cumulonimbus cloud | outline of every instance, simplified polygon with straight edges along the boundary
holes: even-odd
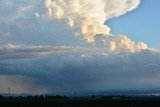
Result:
[[[105,21],[106,21],[111,18],[122,15],[123,14],[134,9],[139,5],[140,1],[141,0],[120,0],[122,1],[116,0],[98,0],[94,1],[88,0],[67,0],[69,1],[64,0],[58,1],[60,0],[45,0],[45,5],[48,10],[48,16],[54,18],[65,20],[69,26],[75,26],[73,27],[79,28],[79,32],[83,35],[86,40],[90,42],[94,41],[94,36],[97,34],[103,34],[104,36],[108,36],[110,31],[110,28],[106,25],[104,25]]]
[[[68,29],[71,28],[71,32],[78,32],[74,35],[80,35],[84,38],[86,42],[79,40],[77,45],[69,43],[66,45],[62,44],[56,45],[54,36],[58,34],[47,33],[49,36],[53,36],[54,41],[52,46],[44,46],[43,42],[41,46],[32,46],[32,44],[29,46],[23,45],[24,39],[21,45],[12,45],[14,44],[2,45],[0,47],[0,75],[8,75],[15,76],[19,78],[17,82],[21,82],[17,85],[21,85],[24,87],[21,83],[24,80],[32,86],[37,87],[43,87],[46,92],[53,92],[53,87],[56,87],[56,92],[70,92],[88,90],[99,91],[103,90],[116,89],[145,89],[158,88],[160,87],[159,82],[160,72],[159,74],[160,66],[159,68],[160,60],[160,53],[154,50],[149,48],[145,43],[141,42],[136,43],[129,38],[125,35],[114,35],[110,34],[110,27],[104,24],[107,20],[125,14],[125,13],[134,9],[140,4],[140,0],[44,0],[44,7],[41,6],[36,8],[47,8],[47,16],[53,20],[55,20],[51,23],[45,16],[40,14],[36,12],[36,16],[34,16],[34,20],[30,19],[29,24],[33,21],[38,20],[34,26],[37,30],[30,36],[27,35],[29,43],[38,41],[39,37],[43,35],[43,38],[48,38],[44,34],[48,32],[48,25],[54,23],[58,19],[62,23],[66,22],[69,26]],[[64,36],[67,32],[61,28],[65,25],[57,23],[58,24],[53,25],[53,32],[56,32],[58,30],[60,36],[65,40],[75,42],[74,36],[68,39]],[[40,91],[38,90],[34,90],[31,88],[27,89],[24,89],[24,92],[31,92],[35,93]],[[35,36],[35,35],[39,30],[44,30],[37,34],[40,34]],[[20,41],[19,38],[19,34],[16,39]],[[19,92],[23,92],[22,88]],[[48,39],[44,40],[48,42]],[[21,19],[23,23],[24,20]],[[27,84],[26,87],[29,87]],[[15,85],[15,89],[17,88]]]
[[[69,1],[64,0],[58,1],[60,0],[45,0],[44,2],[46,7],[48,11],[48,15],[49,17],[54,19],[65,20],[67,24],[71,27],[78,29],[78,33],[75,34],[83,35],[85,40],[88,42],[96,42],[97,35],[101,35],[105,37],[101,40],[108,49],[109,47],[110,51],[122,50],[121,49],[127,50],[131,52],[135,52],[137,50],[146,49],[148,48],[146,44],[142,42],[136,44],[130,39],[125,36],[113,37],[115,35],[110,34],[110,30],[109,26],[105,25],[104,23],[109,19],[125,14],[125,13],[134,9],[140,4],[140,0],[98,0],[94,1],[88,0],[67,0]]]

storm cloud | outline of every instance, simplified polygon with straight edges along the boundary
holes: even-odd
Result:
[[[142,42],[136,42],[132,40],[126,35],[114,35],[110,33],[110,27],[104,23],[113,17],[117,17],[137,8],[140,4],[140,0],[99,0],[95,1],[89,0],[68,0],[68,3],[64,0],[59,1],[57,0],[29,0],[25,1],[17,0],[13,1],[7,0],[2,0],[0,7],[0,31],[0,86],[1,84],[0,91],[4,92],[9,86],[13,93],[21,93],[25,92],[32,93],[52,93],[55,87],[57,93],[66,93],[64,92],[72,93],[76,91],[85,91],[90,90],[94,91],[115,90],[121,90],[155,89],[160,88],[159,82],[160,72],[160,53],[158,50],[148,47],[148,45]]]

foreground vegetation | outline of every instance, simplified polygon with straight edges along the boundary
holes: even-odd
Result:
[[[103,106],[108,107],[118,106],[129,107],[149,107],[147,106],[154,107],[160,107],[160,97],[151,96],[147,97],[149,96],[96,96],[94,95],[86,97],[71,97],[63,96],[55,95],[57,96],[45,95],[37,95],[33,96],[25,96],[27,97],[21,96],[15,96],[17,97],[11,96],[0,96],[0,107],[3,106],[24,106],[28,107],[33,106],[45,106],[60,107],[58,106],[65,107],[99,107]]]

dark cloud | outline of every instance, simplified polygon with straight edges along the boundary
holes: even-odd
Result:
[[[101,91],[99,90],[120,89],[145,89],[160,88],[159,82],[160,70],[160,53],[152,50],[146,50],[135,53],[117,53],[108,55],[106,54],[93,51],[95,49],[90,49],[79,47],[33,47],[31,48],[26,48],[12,49],[15,51],[11,55],[9,54],[4,58],[0,62],[0,67],[1,71],[0,74],[15,75],[19,75],[34,78],[37,80],[30,83],[37,87],[39,86],[43,87],[50,91],[52,90],[52,84],[54,84],[60,92],[64,92],[68,91],[70,92],[75,91],[92,90]],[[5,56],[3,52],[0,57]]]

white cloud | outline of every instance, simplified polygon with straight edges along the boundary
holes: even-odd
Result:
[[[58,1],[60,0],[44,0],[45,7],[47,8],[49,17],[67,21],[68,25],[72,27],[78,28],[80,34],[83,35],[85,40],[89,42],[93,42],[94,40],[94,36],[98,34],[101,34],[105,36],[109,36],[110,34],[110,28],[106,25],[104,25],[105,21],[116,16],[119,16],[125,13],[134,9],[140,4],[140,0],[98,0],[94,1],[88,0],[67,0],[69,1],[64,0]]]
[[[96,39],[97,39],[103,44],[103,48],[105,45],[107,49],[111,51],[119,51],[126,50],[132,52],[134,52],[142,49],[146,49],[149,47],[144,43],[142,42],[136,43],[126,36],[119,35],[117,36],[110,34],[110,28],[106,25],[104,23],[109,20],[108,19],[122,15],[129,11],[133,10],[134,9],[140,4],[140,0],[120,0],[122,1],[116,0],[99,0],[95,1],[85,0],[70,0],[66,2],[65,0],[60,1],[58,0],[45,0],[44,5],[45,3],[45,6],[48,10],[48,16],[53,19],[65,20],[69,26],[75,28],[80,34],[78,35],[83,35],[85,40],[88,42],[97,42]],[[99,36],[101,35],[102,37]]]

